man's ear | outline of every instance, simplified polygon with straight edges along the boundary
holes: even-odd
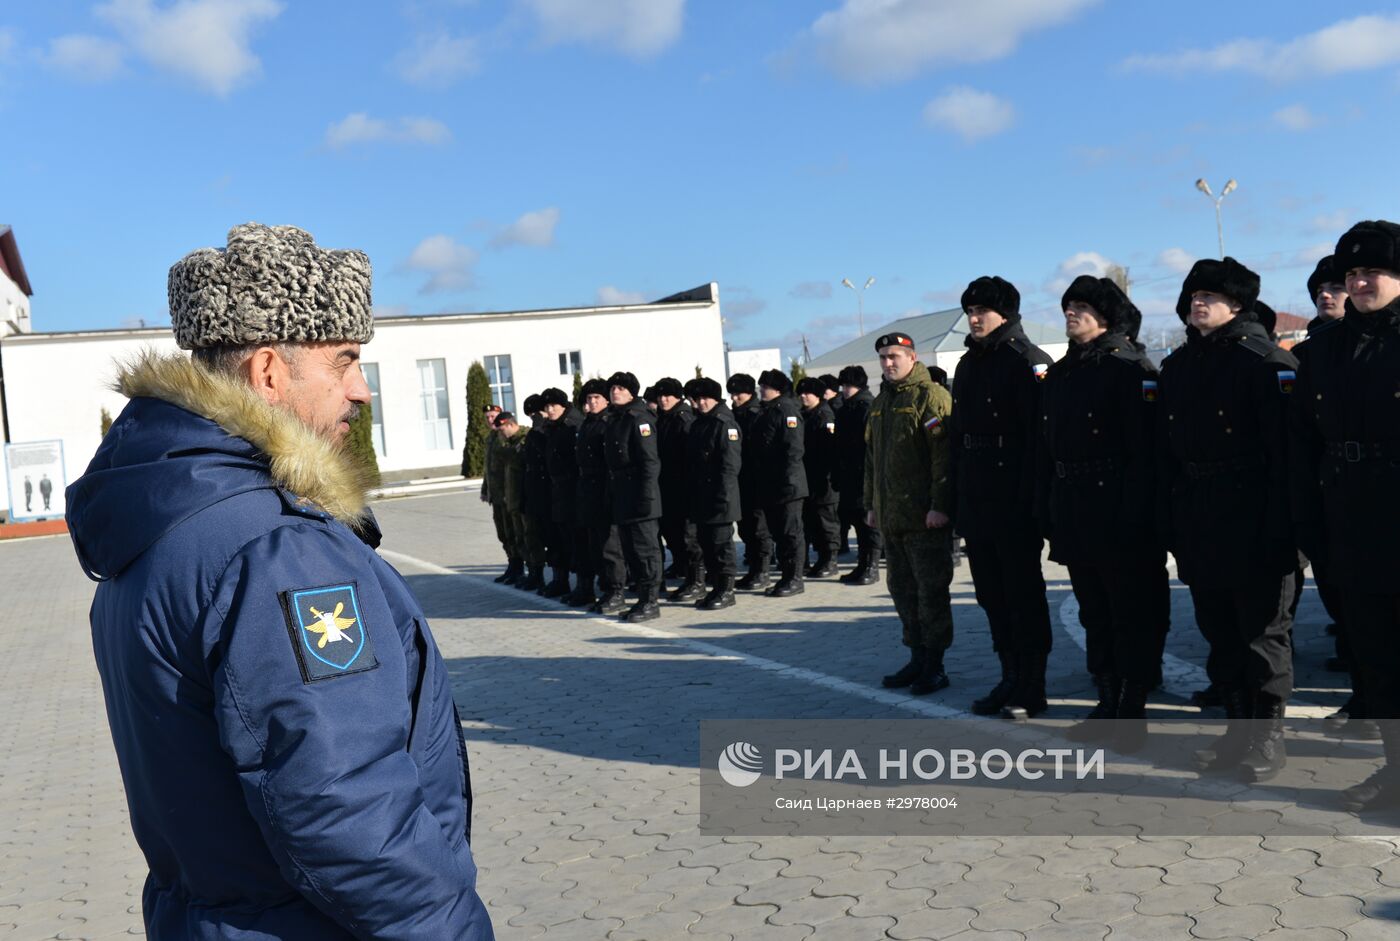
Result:
[[[275,348],[269,345],[256,348],[245,364],[249,384],[269,404],[277,405],[285,401],[290,370]]]

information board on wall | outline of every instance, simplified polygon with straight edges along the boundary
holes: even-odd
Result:
[[[65,492],[67,484],[61,439],[6,444],[4,448],[4,461],[7,486],[9,519],[13,522],[60,518],[66,513]]]

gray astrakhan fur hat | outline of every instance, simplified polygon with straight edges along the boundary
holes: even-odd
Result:
[[[283,342],[344,341],[367,343],[373,336],[371,305],[371,267],[367,254],[356,250],[332,250],[318,247],[309,233],[296,227],[246,223],[229,230],[226,249],[205,248],[192,251],[169,269],[168,292],[171,319],[178,346],[187,350],[219,345],[239,346]]]

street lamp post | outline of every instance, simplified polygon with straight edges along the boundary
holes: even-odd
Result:
[[[858,329],[860,335],[864,336],[863,321],[863,295],[866,289],[873,285],[876,280],[874,276],[870,276],[861,288],[857,289],[849,278],[843,278],[841,284],[853,290],[858,295]]]
[[[1237,181],[1232,178],[1227,181],[1218,197],[1213,194],[1209,185],[1202,177],[1196,181],[1195,187],[1213,201],[1215,208],[1220,257],[1225,258],[1225,250],[1223,236],[1223,228],[1221,212],[1221,203],[1225,197],[1238,187]]]

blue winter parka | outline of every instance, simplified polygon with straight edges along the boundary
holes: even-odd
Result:
[[[235,380],[215,375],[184,356],[148,353],[122,370],[117,387],[130,399],[85,472],[68,490],[68,522],[79,561],[98,586],[90,614],[94,650],[135,836],[150,866],[142,900],[147,932],[151,939],[492,939],[491,921],[475,888],[476,870],[468,840],[471,802],[467,757],[447,670],[419,604],[401,576],[373,550],[379,540],[359,473],[342,452]]]

